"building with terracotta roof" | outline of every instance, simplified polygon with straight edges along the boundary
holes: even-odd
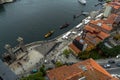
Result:
[[[114,26],[112,25],[116,22],[116,18],[119,16],[116,14],[111,14],[111,16],[110,14],[106,20],[104,20],[104,24],[106,24],[112,27]]]
[[[101,32],[96,36],[103,40],[111,35],[109,34],[107,34],[103,32]]]
[[[118,16],[117,13],[120,12],[120,0],[111,0],[113,1],[108,3],[107,2],[106,7],[112,7],[112,12],[111,10],[107,9],[110,11],[111,11],[111,16],[110,14],[106,17],[109,17],[106,19],[108,20],[104,22],[109,23],[111,23],[111,25],[114,21],[116,16]],[[107,11],[106,11],[107,14],[109,12]],[[105,11],[103,12],[105,13]]]
[[[120,2],[118,1],[114,1],[107,4],[108,5],[112,7],[112,12],[117,13],[119,10],[120,12]]]
[[[114,2],[109,2],[107,5],[105,10],[103,14],[104,16],[104,18],[99,20],[91,20],[84,28],[85,31],[83,33],[81,38],[79,37],[77,37],[77,38],[73,40],[72,44],[69,45],[69,47],[74,53],[75,54],[79,55],[77,54],[80,53],[80,52],[85,50],[89,51],[94,48],[95,48],[96,45],[102,41],[110,36],[110,34],[108,34],[112,31],[110,30],[113,30],[113,25],[118,24],[120,23],[120,18],[119,20],[120,16],[119,17],[120,13],[118,14],[110,12],[114,9],[111,8],[117,7],[115,6],[120,7],[120,1],[116,0],[112,1]],[[82,41],[83,43],[80,42]]]
[[[75,56],[76,56],[82,51],[80,50],[72,43],[69,45],[70,51],[71,49]]]
[[[106,20],[91,20],[89,24],[88,25],[96,29],[97,29],[106,33],[108,33],[112,30],[112,26],[107,25],[106,21],[110,24],[110,22],[113,23],[115,21],[109,20],[114,18],[111,18],[111,15],[110,18],[109,18],[105,21]]]
[[[87,46],[86,42],[81,38],[80,37],[79,35],[78,38],[77,36],[69,46],[70,50],[72,50],[75,56],[77,56],[80,52],[85,50]]]
[[[118,15],[115,19],[114,24],[119,25],[120,23],[120,12],[118,12],[117,15]]]
[[[112,7],[113,8],[112,11],[113,14],[110,15],[105,22],[106,23],[110,23],[114,25],[112,25],[113,27],[119,25],[120,21],[120,0],[113,0],[113,1],[107,4],[108,5]]]
[[[92,59],[87,59],[87,60],[80,62],[77,63],[69,66],[65,65],[61,67],[50,70],[47,71],[47,75],[50,80],[118,80],[117,78],[113,78],[110,74],[97,63]]]
[[[90,42],[91,44],[95,46],[96,45],[102,40],[99,38],[94,34],[90,33],[86,33],[86,35],[85,40]]]
[[[84,29],[87,31],[87,34],[91,34],[88,36],[87,37],[90,37],[93,36],[93,38],[91,38],[91,40],[94,40],[96,38],[96,39],[99,38],[99,39],[103,40],[111,35],[108,32],[113,29],[111,27],[109,27],[107,25],[102,25],[102,23],[100,23],[100,26],[98,26],[92,23],[90,23],[90,24],[86,25]],[[89,38],[90,39],[90,38]],[[100,40],[99,41],[100,41]]]
[[[120,3],[117,1],[113,2],[111,2],[106,5],[108,5],[112,7],[114,8],[112,9],[119,9],[120,7]]]
[[[105,24],[103,20],[91,20],[89,24],[87,24],[84,28],[84,35],[82,35],[81,39],[79,36],[75,38],[71,44],[70,43],[69,48],[73,51],[76,56],[79,54],[77,53],[81,53],[80,52],[85,50],[89,51],[94,48],[95,48],[95,47],[98,43],[102,41],[106,38],[110,36],[109,32],[112,30],[112,27],[107,25],[108,24]]]

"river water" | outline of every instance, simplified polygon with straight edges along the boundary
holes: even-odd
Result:
[[[82,16],[78,18],[75,20],[73,20],[73,15],[76,14],[80,14],[81,11],[85,11],[90,12],[90,11],[99,9],[101,7],[94,7],[95,4],[99,2],[96,0],[87,0],[87,4],[85,6],[80,4],[77,0],[17,0],[13,3],[4,4],[3,6],[0,6],[0,53],[2,53],[5,51],[4,46],[7,42],[8,43],[12,46],[14,46],[18,43],[17,42],[16,40],[18,36],[24,37],[25,43],[29,43],[34,41],[43,40],[47,40],[44,38],[44,34],[51,30],[54,30],[55,32],[49,39],[55,38],[55,37],[60,35],[69,30],[79,23],[86,16]],[[68,28],[61,30],[60,31],[59,26],[65,23],[66,22],[72,23],[71,24]]]

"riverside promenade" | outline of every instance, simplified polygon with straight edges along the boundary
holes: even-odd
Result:
[[[25,46],[27,49],[27,53],[25,52],[19,52],[19,54],[14,62],[11,63],[13,64],[8,65],[14,73],[15,72],[19,77],[20,75],[20,77],[29,75],[32,69],[40,69],[38,68],[46,62],[44,61],[58,60],[58,56],[66,49],[68,49],[68,45],[73,41],[74,38],[75,40],[75,37],[80,36],[82,35],[81,31],[82,32],[85,25],[88,24],[91,19],[91,18],[89,15],[87,18],[83,19],[81,23],[80,23],[76,26],[72,28],[72,29],[65,33],[53,39],[45,41],[39,41],[33,42],[29,44],[26,44]],[[74,61],[72,62],[79,62],[76,60]]]
[[[18,56],[17,54],[17,57],[16,62],[15,60],[12,64],[8,65],[11,69],[16,74],[21,77],[24,76],[28,76],[26,75],[30,74],[31,70],[39,67],[43,64],[44,64],[45,60],[48,60],[46,61],[51,60],[57,58],[58,55],[62,53],[61,52],[65,49],[69,47],[66,46],[75,38],[75,34],[77,37],[77,33],[81,32],[79,31],[78,30],[76,34],[70,33],[67,37],[69,38],[67,39],[63,39],[63,36],[69,32],[76,31],[76,28],[74,28],[64,34],[61,35],[51,40],[45,41],[39,41],[33,42],[29,44],[27,44],[25,45],[27,49],[28,53],[27,54],[23,52],[20,52]]]
[[[16,60],[9,65],[8,65],[11,69],[11,70],[17,74],[18,75],[23,75],[25,73],[30,73],[31,70],[35,68],[38,64],[42,64],[43,61],[44,63],[44,59],[45,55],[47,55],[57,44],[55,40],[50,40],[48,41],[39,41],[28,44],[25,45],[27,49],[27,53],[25,52],[19,52],[19,53],[16,58]]]

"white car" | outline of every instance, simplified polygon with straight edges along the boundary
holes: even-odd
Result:
[[[78,34],[78,36],[82,36],[80,35],[84,32],[82,31]]]
[[[91,20],[85,20],[85,24],[88,24],[90,21]]]
[[[112,66],[110,64],[106,64],[102,66],[105,68],[110,68]]]
[[[47,64],[50,62],[48,60],[44,60],[44,63]]]
[[[70,32],[73,34],[77,34],[78,33],[74,31]]]
[[[92,20],[87,19],[85,19],[81,21],[85,24],[87,24]]]
[[[120,58],[120,55],[117,55],[116,57],[117,59]]]

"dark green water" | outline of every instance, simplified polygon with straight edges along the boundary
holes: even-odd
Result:
[[[83,10],[86,11],[90,11],[99,9],[98,7],[94,7],[94,5],[99,1],[95,0],[87,0],[87,2],[86,6],[79,4],[77,0],[16,0],[16,2],[7,4],[4,4],[4,6],[0,6],[0,53],[3,53],[4,51],[4,45],[7,43],[12,44],[10,45],[14,46],[17,44],[16,40],[18,36],[24,37],[25,43],[29,43],[35,41],[41,40],[45,40],[44,35],[46,33],[51,30],[55,30],[55,33],[49,38],[47,39],[51,39],[57,36],[62,34],[72,28],[76,25],[84,18],[86,17],[82,16],[74,21],[73,20],[73,15],[76,14],[81,14],[79,13]],[[69,27],[63,30],[61,30],[60,31],[59,26],[65,23],[66,22],[68,22],[73,23]]]

